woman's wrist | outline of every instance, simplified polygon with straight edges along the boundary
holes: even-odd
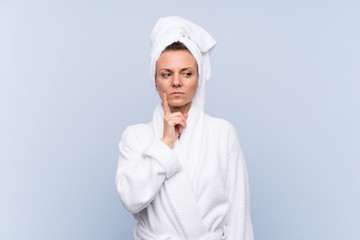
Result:
[[[168,147],[172,149],[174,144],[171,140],[170,142],[166,137],[163,137],[161,141],[167,145]]]

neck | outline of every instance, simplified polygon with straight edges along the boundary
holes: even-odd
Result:
[[[171,106],[170,107],[171,112],[181,112],[183,114],[188,112],[191,106],[192,102],[191,102],[187,104],[182,106],[177,107]]]

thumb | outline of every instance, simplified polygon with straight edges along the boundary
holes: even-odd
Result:
[[[188,113],[184,113],[183,115],[185,118],[186,120],[188,117]]]

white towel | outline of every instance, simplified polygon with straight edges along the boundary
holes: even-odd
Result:
[[[160,18],[157,22],[151,34],[151,43],[152,49],[150,57],[150,80],[155,85],[156,62],[162,52],[166,47],[174,42],[179,41],[183,43],[189,50],[196,60],[198,65],[199,79],[197,92],[194,100],[198,102],[200,106],[204,107],[205,103],[205,87],[206,83],[210,78],[211,73],[210,58],[211,53],[216,43],[214,38],[200,26],[190,21],[180,17],[174,16],[169,16],[171,17]]]

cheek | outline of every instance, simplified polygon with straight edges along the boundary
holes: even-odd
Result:
[[[161,84],[157,83],[157,85],[156,90],[160,93],[158,94],[163,94],[161,93],[166,92],[166,86],[164,86],[164,84],[159,83]]]
[[[196,80],[192,86],[191,89],[193,93],[194,91],[194,95],[198,87],[198,80]]]
[[[159,91],[161,90],[161,86],[158,81],[156,77],[155,78],[155,82],[156,90]]]

